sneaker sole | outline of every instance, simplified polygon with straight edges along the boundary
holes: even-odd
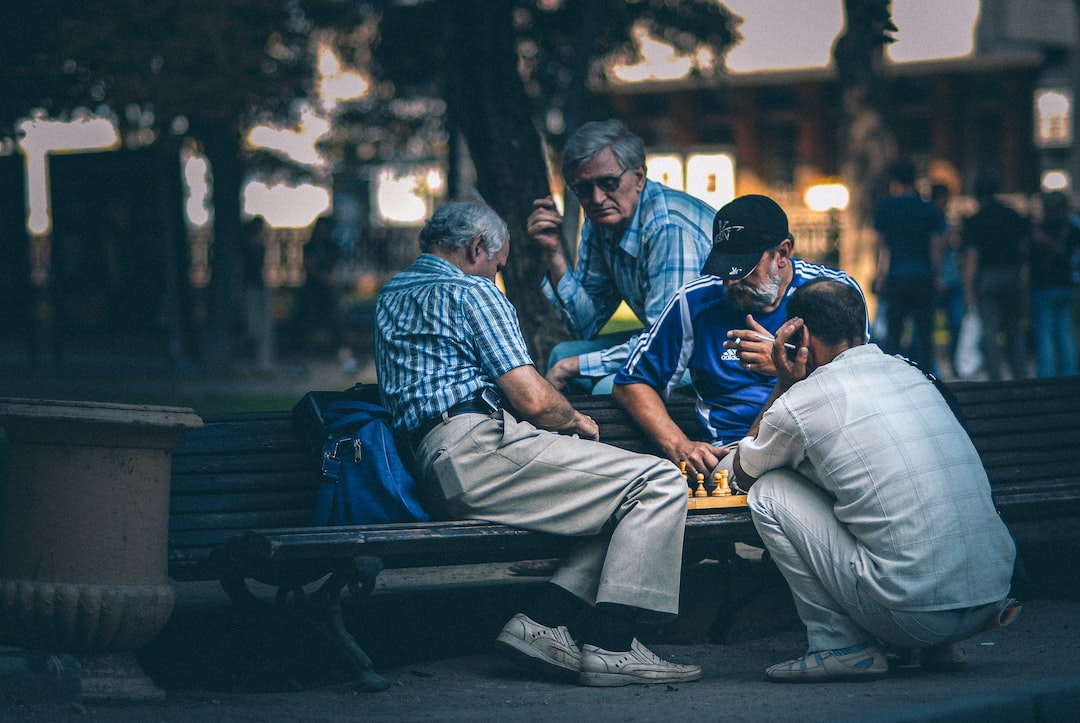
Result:
[[[797,670],[790,676],[767,674],[769,681],[784,683],[816,683],[874,681],[887,677],[888,671],[882,671],[843,673],[828,675],[815,675],[806,673],[800,674]]]
[[[647,677],[625,673],[604,673],[582,672],[579,677],[579,683],[584,686],[597,687],[619,687],[634,684],[663,684],[693,682],[702,679],[702,670],[689,673],[673,674],[658,674],[654,677]]]
[[[517,637],[510,634],[500,633],[495,642],[495,651],[502,657],[535,672],[565,680],[573,680],[579,675],[579,668],[556,660],[544,655],[534,647]]]

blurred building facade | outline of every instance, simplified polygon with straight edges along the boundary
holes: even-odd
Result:
[[[885,122],[896,138],[899,153],[912,159],[920,171],[922,190],[928,191],[931,183],[946,183],[955,197],[955,213],[967,211],[975,178],[981,172],[992,171],[1002,179],[1002,190],[1025,212],[1041,190],[1062,189],[1075,198],[1080,176],[1080,152],[1075,141],[1078,127],[1074,106],[1080,79],[1080,24],[1076,4],[1070,0],[983,0],[973,54],[965,58],[884,64],[886,96]],[[841,90],[834,67],[735,74],[709,80],[627,84],[606,89],[606,97],[656,156],[687,162],[698,154],[725,154],[733,160],[734,195],[763,192],[776,197],[788,211],[802,255],[822,259],[830,254],[847,221],[839,209],[815,210],[806,201],[808,189],[840,181],[839,130],[842,124]],[[668,172],[678,186],[679,172]]]

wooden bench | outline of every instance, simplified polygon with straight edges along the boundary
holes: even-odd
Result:
[[[320,629],[347,655],[362,689],[379,690],[387,686],[341,623],[340,591],[347,586],[356,594],[370,592],[380,569],[511,561],[562,556],[575,541],[484,522],[458,521],[340,527],[309,527],[318,479],[315,464],[288,411],[207,416],[203,428],[189,432],[174,452],[169,545],[169,574],[177,581],[219,580],[236,605],[258,605],[245,583],[248,578],[279,587],[279,599],[304,595],[302,587],[325,577],[306,607],[318,613]],[[995,383],[975,382],[952,384],[986,468],[999,511],[1021,541],[1080,541],[1080,377]],[[686,553],[699,559],[736,541],[757,542],[757,536],[745,506],[687,512]],[[574,406],[598,420],[602,440],[633,451],[655,452],[651,443],[609,397],[573,397]],[[692,400],[683,398],[668,404],[673,417],[687,432],[696,432]],[[942,480],[941,493],[948,494],[948,480]]]

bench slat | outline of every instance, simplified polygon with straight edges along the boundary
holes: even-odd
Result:
[[[200,476],[181,476],[175,479],[171,498],[191,497],[241,491],[256,490],[311,490],[312,496],[319,483],[318,475],[311,469],[298,470],[246,471],[233,473],[217,472]]]
[[[248,533],[240,544],[253,558],[285,562],[300,559],[328,559],[367,556],[380,557],[388,567],[409,567],[447,564],[448,558],[455,564],[513,561],[533,556],[550,557],[565,554],[577,543],[576,539],[531,532],[498,524],[479,521],[439,521],[422,523],[324,528],[264,529]],[[717,538],[721,529],[732,541],[756,536],[748,512],[744,509],[725,509],[716,513],[690,515],[687,520],[686,539],[688,543]]]

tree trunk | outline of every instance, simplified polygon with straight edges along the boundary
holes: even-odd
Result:
[[[568,335],[565,327],[539,288],[546,269],[540,250],[526,235],[526,220],[532,209],[532,201],[550,193],[541,137],[533,122],[530,106],[518,71],[510,1],[491,3],[478,0],[455,0],[444,3],[448,41],[448,106],[467,143],[477,175],[477,187],[482,198],[504,218],[510,229],[511,249],[508,265],[502,272],[508,298],[515,305],[528,345],[542,371],[551,347]]]
[[[888,32],[893,29],[887,3],[880,0],[844,0],[847,31],[835,43],[833,53],[842,92],[843,113],[838,146],[841,150],[840,170],[850,195],[846,235],[841,239],[840,263],[869,291],[876,265],[876,243],[872,225],[875,205],[888,194],[887,166],[897,157],[896,137],[884,120],[885,88],[881,70],[884,60],[883,47],[888,41]]]
[[[211,168],[213,181],[214,237],[211,262],[211,274],[207,304],[207,316],[203,336],[202,360],[206,369],[212,371],[228,371],[233,364],[236,346],[235,333],[241,284],[239,256],[241,237],[241,205],[240,200],[243,166],[240,160],[240,137],[235,125],[227,123],[216,123],[202,127],[200,136]]]

